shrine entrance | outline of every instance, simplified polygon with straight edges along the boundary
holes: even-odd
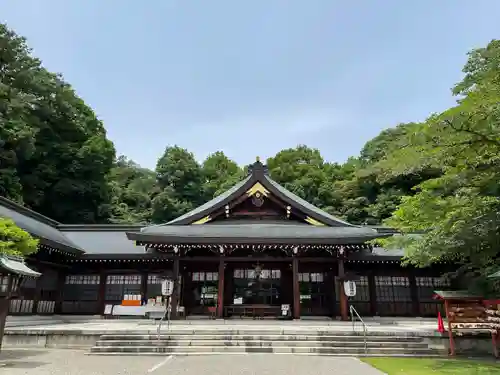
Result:
[[[226,274],[231,281],[228,286],[226,301],[224,311],[226,317],[252,318],[257,319],[282,317],[282,304],[291,304],[291,300],[292,296],[291,291],[292,287],[291,280],[286,273],[292,273],[286,270],[284,265],[275,264],[262,265],[258,263],[254,265],[242,264],[231,264]]]

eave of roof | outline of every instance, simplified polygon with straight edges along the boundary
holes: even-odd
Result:
[[[138,231],[144,227],[144,224],[60,224],[56,227],[62,232],[115,232]]]
[[[11,219],[21,228],[28,232],[34,237],[39,239],[41,244],[60,251],[74,255],[79,255],[85,252],[60,232],[58,228],[59,223],[18,204],[3,197],[0,197],[0,217],[5,217]]]
[[[140,232],[127,232],[127,238],[143,243],[167,243],[171,244],[212,243],[223,243],[227,244],[246,243],[293,244],[358,244],[385,236],[372,229],[361,227],[335,227],[304,225],[254,224],[244,224],[237,225],[180,225],[174,226],[170,225],[149,227]]]
[[[24,262],[22,258],[15,257],[4,255],[0,256],[0,267],[7,271],[9,273],[16,274],[21,276],[38,278],[41,274],[33,270],[27,266]]]

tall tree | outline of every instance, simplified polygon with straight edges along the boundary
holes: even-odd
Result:
[[[310,148],[304,145],[300,145],[295,148],[283,150],[267,160],[267,164],[271,177],[286,188],[304,199],[320,207],[327,207],[331,198],[328,193],[328,189],[322,189],[323,185],[327,180],[327,166],[319,150]]]
[[[178,146],[167,147],[163,155],[159,158],[156,168],[157,181],[160,192],[154,197],[152,202],[153,208],[152,220],[157,223],[166,222],[175,218],[183,214],[204,202],[203,191],[203,173],[201,167],[195,159],[193,154],[186,150]]]
[[[204,191],[207,200],[213,198],[218,193],[226,187],[228,183],[233,184],[242,179],[243,177],[243,171],[235,162],[230,159],[221,151],[217,151],[206,158],[202,165],[202,169],[204,182]]]
[[[109,187],[106,178],[112,166],[115,153],[113,144],[108,140],[103,126],[94,113],[59,75],[52,74],[42,67],[40,61],[32,56],[24,38],[18,36],[5,25],[0,23],[0,138],[1,142],[0,155],[0,193],[56,220],[68,223],[88,223],[105,222],[109,213],[101,208],[110,202]]]
[[[124,156],[120,156],[117,160],[109,176],[112,194],[110,222],[115,223],[147,223],[151,222],[152,210],[152,198],[157,192],[156,176],[155,172],[141,167],[137,164]]]

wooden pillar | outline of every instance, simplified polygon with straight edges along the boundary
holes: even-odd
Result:
[[[176,319],[178,314],[177,313],[178,304],[179,300],[179,277],[180,271],[179,256],[175,256],[173,262],[173,277],[174,285],[173,292],[171,298],[171,309],[170,318],[172,319]]]
[[[44,274],[44,270],[43,268],[39,271],[42,275],[36,279],[35,289],[34,293],[32,310],[32,314],[38,314],[38,307],[41,296],[42,285]]]
[[[418,295],[418,289],[416,281],[416,278],[414,273],[410,271],[409,276],[408,274],[409,281],[410,293],[412,304],[412,315],[416,317],[420,316],[421,312],[420,311],[420,307]]]
[[[370,306],[370,311],[372,316],[374,316],[378,315],[377,300],[376,289],[375,276],[373,272],[368,275],[368,286],[369,290]]]
[[[300,319],[300,300],[299,277],[299,269],[298,258],[294,256],[292,259],[293,286],[293,311],[292,309],[294,319]]]
[[[224,316],[224,296],[225,274],[225,261],[224,256],[221,255],[219,260],[218,275],[218,287],[217,310],[217,317],[219,318],[223,318]]]
[[[345,321],[349,320],[348,313],[348,302],[347,297],[345,293],[343,283],[345,274],[344,261],[343,259],[339,259],[338,261],[338,265],[339,287],[339,291],[340,295],[339,298],[340,306],[341,320]]]
[[[105,303],[106,284],[107,278],[107,273],[105,270],[101,270],[100,273],[100,280],[97,305],[98,303],[97,310],[99,311],[95,312],[100,315],[104,315]]]
[[[63,269],[59,269],[58,274],[58,279],[57,284],[58,292],[56,298],[54,310],[54,314],[62,314],[62,310],[64,298],[64,291],[67,272]]]

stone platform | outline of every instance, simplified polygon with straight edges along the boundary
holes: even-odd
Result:
[[[41,317],[9,317],[5,332],[4,347],[31,348],[60,348],[85,349],[97,354],[161,354],[170,353],[185,354],[230,354],[264,352],[295,354],[352,355],[366,354],[363,326],[359,321],[354,323],[329,320],[308,320],[284,321],[262,320],[182,320],[172,321],[170,325],[163,323],[160,337],[158,337],[158,322],[141,319],[103,319],[99,317],[69,317],[63,316]],[[436,322],[432,319],[406,319],[366,318],[366,322],[371,353],[378,354],[413,354],[430,355],[444,350],[443,339],[435,336]]]

